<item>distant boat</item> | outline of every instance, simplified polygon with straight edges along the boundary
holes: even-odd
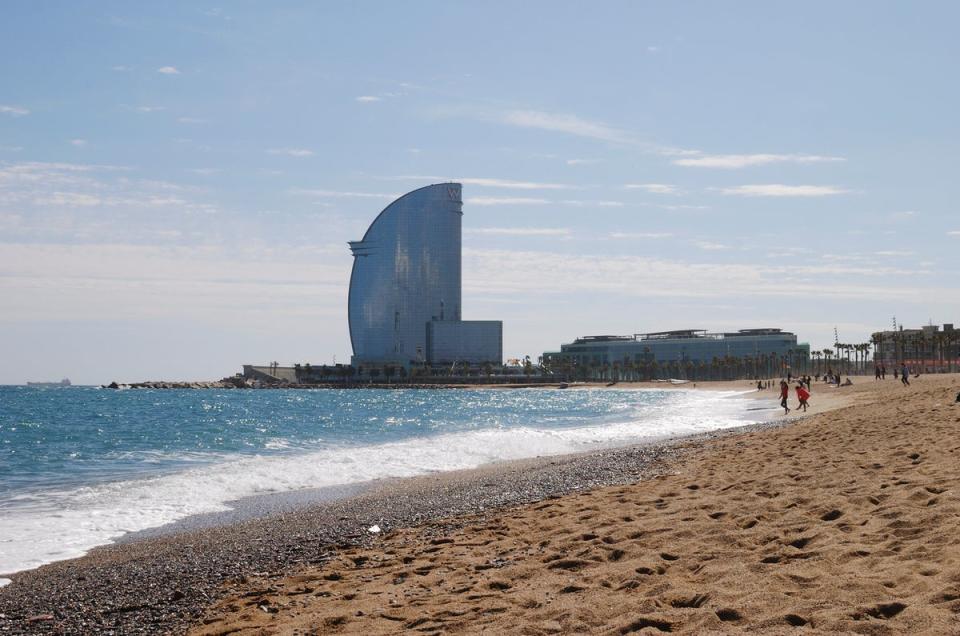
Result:
[[[71,386],[71,382],[68,378],[64,378],[59,382],[32,382],[28,381],[26,384],[30,387],[50,388],[57,387],[67,387]]]

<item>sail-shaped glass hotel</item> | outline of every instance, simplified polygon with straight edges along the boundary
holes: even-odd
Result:
[[[502,323],[498,321],[461,321],[461,248],[462,186],[457,183],[443,183],[420,188],[402,196],[386,207],[375,219],[361,240],[349,243],[354,259],[349,289],[348,317],[354,364],[401,364],[500,363],[502,359]]]

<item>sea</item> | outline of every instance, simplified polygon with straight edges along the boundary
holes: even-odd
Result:
[[[770,414],[741,393],[677,389],[464,389],[242,390],[113,390],[90,387],[49,388],[0,386],[0,576],[75,557],[134,532],[160,527],[199,514],[228,511],[243,498],[470,468],[499,461],[579,452],[733,427],[770,418]]]

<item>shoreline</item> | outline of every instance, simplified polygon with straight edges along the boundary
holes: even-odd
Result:
[[[708,444],[716,439],[784,425],[798,418],[778,418],[771,422],[685,436],[676,436],[638,445],[594,450],[583,453],[497,462],[469,470],[377,481],[348,486],[349,496],[314,492],[278,493],[241,500],[232,511],[190,517],[161,527],[124,535],[113,544],[96,547],[85,556],[10,575],[15,584],[0,588],[0,628],[14,633],[34,631],[24,621],[37,616],[55,616],[37,627],[40,632],[54,624],[64,633],[83,632],[76,626],[94,624],[106,630],[146,622],[145,633],[182,628],[215,598],[224,580],[241,581],[251,576],[325,562],[336,555],[330,546],[363,545],[379,537],[364,530],[376,524],[386,533],[404,527],[489,512],[610,485],[632,483],[669,469],[679,456]],[[738,383],[718,383],[714,388],[773,401],[772,392],[752,392]],[[292,534],[294,539],[307,537],[315,544],[309,550],[288,539],[267,547],[259,537]],[[63,612],[63,608],[79,605],[103,608],[86,615]],[[157,581],[149,590],[137,589],[144,577]],[[615,389],[666,388],[658,383],[653,386],[598,387]],[[183,546],[199,561],[184,563]],[[693,389],[683,385],[666,385],[677,389]],[[404,502],[401,510],[394,508],[398,499]],[[157,595],[158,585],[168,591]]]
[[[0,569],[0,576],[42,566],[51,562],[81,557],[96,547],[174,532],[180,528],[195,528],[229,524],[304,507],[333,498],[341,498],[368,486],[371,480],[432,473],[437,470],[466,469],[493,463],[542,455],[566,454],[656,440],[666,431],[646,429],[641,423],[640,428],[628,417],[612,428],[602,423],[586,421],[577,426],[586,426],[585,432],[597,427],[593,432],[567,439],[565,432],[557,431],[566,442],[556,441],[549,428],[541,431],[535,425],[532,430],[535,434],[532,442],[524,438],[518,446],[491,438],[491,450],[487,452],[466,451],[463,459],[445,458],[437,453],[459,457],[459,450],[471,448],[472,443],[459,438],[456,431],[449,440],[445,435],[424,437],[420,442],[415,438],[402,443],[403,448],[391,449],[392,443],[361,446],[356,452],[348,451],[348,457],[333,457],[334,461],[366,466],[364,470],[331,471],[317,470],[328,454],[317,450],[292,453],[287,457],[294,463],[282,463],[282,455],[265,458],[274,474],[283,475],[285,470],[294,470],[294,475],[306,470],[311,479],[298,479],[294,485],[287,479],[272,479],[268,473],[249,483],[253,487],[231,488],[222,493],[218,491],[217,463],[201,466],[201,473],[207,478],[200,482],[174,480],[176,487],[194,491],[197,496],[189,495],[203,504],[190,506],[180,514],[168,514],[154,522],[162,525],[147,525],[150,516],[120,524],[91,526],[91,531],[76,533],[68,530],[57,535],[63,538],[48,550],[33,554],[27,534],[21,534],[26,541],[14,545],[24,545],[23,551],[7,549],[4,562],[8,569]],[[719,404],[730,400],[730,413],[724,418],[723,427],[768,419],[773,412],[757,413],[766,409],[752,408],[741,398],[743,391],[727,391],[720,393],[705,391],[692,392],[688,389],[682,392],[688,395],[681,398],[679,393],[672,394],[684,403],[697,404],[699,400]],[[392,468],[377,469],[377,464],[368,464],[371,457],[384,456],[389,465],[391,456],[402,457],[406,452],[417,453],[424,444],[428,445],[422,461],[404,460]],[[622,398],[616,393],[607,393],[605,399],[613,403],[643,401],[643,390],[667,396],[665,390],[626,388]],[[242,456],[227,459],[220,465],[231,474],[236,474],[234,460],[245,461]],[[126,498],[129,503],[122,508],[110,508],[119,512],[128,510],[137,515],[137,499]],[[142,492],[149,510],[150,491],[139,487],[139,479],[127,484]],[[696,408],[688,412],[687,419],[696,422],[698,418],[697,412],[707,412],[702,408]],[[492,393],[473,392],[482,399],[494,399]],[[210,482],[214,495],[204,495],[209,491],[201,484]],[[160,478],[176,477],[176,471],[170,473],[160,472]],[[533,392],[548,400],[552,392]],[[684,433],[702,428],[694,425],[685,427]],[[88,519],[74,515],[84,527]],[[576,403],[588,398],[570,396]],[[517,423],[529,425],[521,415]],[[626,427],[622,433],[606,432],[622,428]],[[168,505],[170,496],[158,503]],[[118,516],[101,517],[107,522]],[[166,491],[176,495],[168,484]],[[151,474],[141,476],[149,482]],[[96,525],[96,517],[88,520]]]
[[[14,583],[0,588],[0,630],[4,633],[84,633],[92,628],[137,633],[182,632],[221,592],[222,585],[327,562],[343,549],[370,544],[382,535],[366,531],[377,524],[384,534],[430,522],[456,526],[461,519],[611,485],[633,483],[664,471],[681,455],[714,439],[784,425],[791,421],[776,421],[581,453],[498,462],[471,469],[360,483],[349,497],[315,501],[314,493],[280,493],[240,500],[241,508],[269,500],[267,516],[260,516],[253,508],[197,516],[125,536],[114,543],[97,547],[83,556],[8,575]],[[83,612],[69,611],[76,607],[90,608]]]
[[[960,449],[956,436],[960,405],[955,399],[960,377],[923,377],[904,388],[893,382],[863,383],[850,392],[850,407],[807,417],[788,426],[769,426],[675,446],[678,453],[645,480],[585,490],[548,500],[394,530],[376,538],[371,545],[344,549],[333,561],[228,585],[226,598],[211,605],[189,631],[190,635],[292,633],[320,629],[325,633],[371,635],[403,631],[548,634],[559,633],[791,633],[799,627],[810,633],[856,633],[876,635],[960,633],[960,477],[956,470]]]

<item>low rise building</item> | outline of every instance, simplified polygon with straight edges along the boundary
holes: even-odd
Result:
[[[580,337],[570,343],[561,345],[560,350],[543,353],[543,364],[548,368],[571,376],[590,377],[607,376],[616,379],[621,376],[660,377],[771,377],[785,374],[790,371],[796,374],[806,372],[809,366],[810,348],[807,343],[798,343],[796,335],[777,328],[762,328],[716,333],[701,329],[679,330],[619,336],[607,335]]]
[[[941,326],[929,325],[916,329],[905,329],[901,326],[895,330],[889,330],[872,333],[871,342],[874,346],[874,362],[888,367],[889,371],[903,363],[919,371],[931,372],[956,370],[960,365],[960,329],[955,329],[953,324],[947,323]]]

